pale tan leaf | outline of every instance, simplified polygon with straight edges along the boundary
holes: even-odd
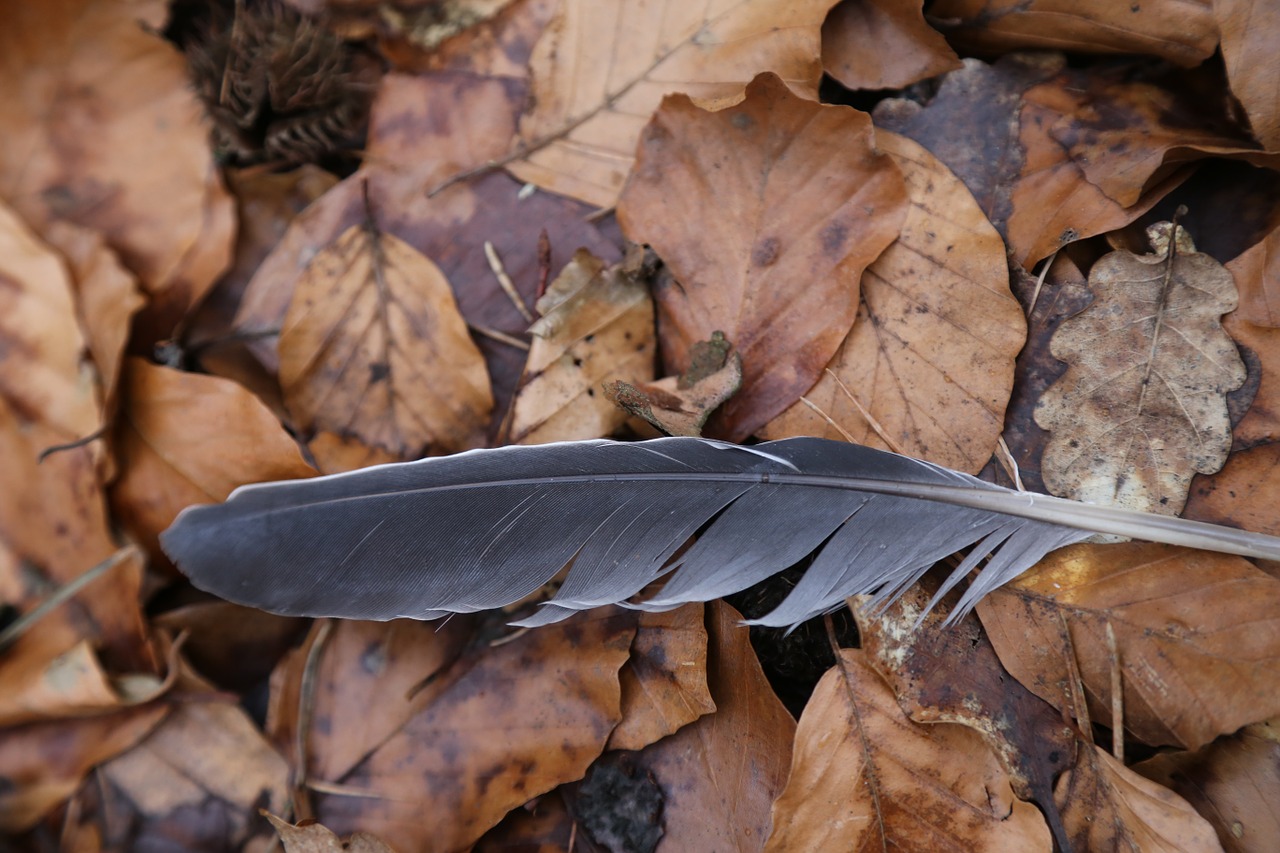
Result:
[[[607,267],[587,250],[580,248],[537,305],[543,315],[530,329],[533,337],[521,384],[516,394],[509,436],[510,443],[529,444],[607,437],[623,425],[627,417],[602,393],[605,380],[645,382],[653,378],[655,355],[654,309],[642,263],[642,250],[624,262]]]
[[[877,147],[891,155],[904,174],[911,202],[900,236],[863,272],[858,317],[830,364],[815,386],[804,395],[838,426],[800,402],[769,423],[762,435],[771,439],[798,435],[843,438],[900,452],[975,474],[987,463],[1000,435],[1013,382],[1014,360],[1026,339],[1026,323],[1021,309],[1009,290],[1004,243],[963,184],[924,147],[898,134],[878,131]],[[867,420],[867,412],[897,446],[887,446]]]
[[[743,388],[713,415],[709,433],[740,441],[797,400],[816,381],[852,325],[858,308],[858,282],[864,269],[897,237],[908,205],[901,172],[889,157],[876,151],[870,117],[845,107],[819,105],[793,95],[778,77],[764,73],[748,87],[745,101],[718,112],[705,112],[684,96],[669,96],[643,133],[636,168],[619,203],[618,220],[631,240],[650,244],[672,271],[678,283],[657,288],[662,349],[668,370],[680,373],[689,366],[691,347],[719,330],[739,350],[743,363]]]
[[[443,453],[481,445],[492,401],[483,357],[472,341],[447,282],[437,266],[404,241],[369,224],[353,226],[317,254],[297,284],[280,336],[280,380],[286,404],[301,430],[308,434],[323,430],[354,437],[407,459],[426,452]]]
[[[1224,465],[1232,441],[1225,395],[1245,382],[1246,370],[1233,341],[1222,329],[1219,317],[1235,308],[1237,297],[1231,276],[1214,258],[1191,251],[1140,255],[1118,250],[1096,262],[1088,280],[1096,299],[1086,310],[1062,323],[1051,341],[1052,355],[1070,365],[1066,373],[1042,396],[1035,411],[1035,422],[1053,434],[1041,459],[1044,482],[1051,493],[1079,500],[1173,515],[1182,510],[1193,473],[1214,473]],[[1148,229],[1153,238],[1157,229],[1170,227],[1164,222]]]
[[[319,823],[312,823],[304,826],[291,824],[269,813],[264,815],[278,833],[286,853],[395,853],[393,849],[374,836],[367,833],[353,833],[345,843],[334,833]]]
[[[614,205],[633,162],[636,144],[649,116],[667,94],[683,93],[705,101],[738,96],[743,86],[763,71],[773,71],[798,93],[815,98],[822,71],[819,59],[821,25],[834,0],[714,0],[699,4],[670,0],[563,0],[556,16],[547,27],[533,52],[532,110],[521,119],[518,143],[529,152],[507,166],[519,179],[605,208]]]
[[[1056,551],[1018,579],[991,593],[978,604],[978,613],[1004,666],[1026,687],[1057,707],[1072,711],[1070,685],[1075,669],[1083,681],[1090,719],[1107,723],[1111,718],[1111,676],[1113,665],[1120,668],[1125,726],[1132,735],[1149,744],[1197,748],[1223,734],[1280,713],[1280,582],[1242,558],[1141,543],[1106,545],[1080,544]],[[1116,638],[1117,660],[1108,652],[1108,625]]]
[[[1141,851],[1145,853],[1215,853],[1223,848],[1211,825],[1184,800],[1171,791],[1135,773],[1095,746],[1078,750],[1077,765],[1060,777],[1055,794],[1074,849],[1085,851]]]
[[[988,850],[1051,851],[1049,828],[1035,807],[1016,798],[1000,764],[975,731],[945,722],[924,726],[913,723],[900,710],[893,694],[859,650],[842,650],[837,666],[824,675],[800,720],[788,786],[773,806],[773,831],[765,851],[896,849],[905,850]]]

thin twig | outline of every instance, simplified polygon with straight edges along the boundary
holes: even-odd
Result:
[[[1040,292],[1050,269],[1058,254],[1062,250],[1060,245],[1044,262],[1036,283],[1027,313],[1028,320],[1032,315],[1036,306]]]
[[[834,429],[840,433],[847,442],[856,444],[857,443],[853,436],[848,432],[816,404],[811,401],[806,397],[802,395],[799,399],[804,404],[820,416]]]
[[[858,411],[885,445],[892,451],[901,455],[907,455],[903,449],[892,438],[873,415],[861,403],[835,372],[826,367],[825,372],[834,380],[850,402]]]
[[[484,243],[484,251],[490,267],[504,292],[520,314],[530,323],[535,322],[535,317],[524,303],[506,270],[492,243],[486,239]]]
[[[1017,491],[1026,491],[1022,482],[1017,464],[1002,434],[998,439],[998,446],[1003,455],[997,457],[1001,462],[1006,471],[1010,476],[1014,483]]]
[[[468,327],[475,333],[521,350],[526,351],[530,350],[530,343],[500,331],[492,329],[472,323],[468,323]]]
[[[120,549],[79,576],[59,588],[33,609],[20,617],[0,632],[0,651],[5,649],[18,639],[37,622],[46,616],[60,605],[73,597],[87,586],[127,559],[140,553],[136,546],[130,545]]]
[[[1074,644],[1071,637],[1069,626],[1062,611],[1058,609],[1057,613],[1062,627],[1062,636],[1064,640],[1063,654],[1068,668],[1068,687],[1070,691],[1070,701],[1080,734],[1088,744],[1093,745],[1093,733],[1082,681],[1076,657]]]
[[[1112,747],[1113,756],[1123,765],[1125,752],[1124,737],[1123,691],[1121,663],[1115,632],[1109,619],[1106,624],[1106,638],[1110,659]]]
[[[37,458],[37,464],[41,464],[50,456],[56,453],[82,448],[93,442],[102,438],[110,427],[110,422],[103,424],[86,436],[67,443],[50,446],[41,451]]]
[[[306,792],[313,789],[308,780],[308,760],[307,747],[314,711],[317,671],[334,625],[333,619],[324,619],[317,625],[315,638],[309,647],[300,680],[297,718],[295,732],[295,759],[292,784],[294,820],[312,818],[312,812]]]

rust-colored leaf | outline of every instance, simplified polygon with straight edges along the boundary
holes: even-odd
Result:
[[[522,181],[605,208],[617,203],[648,116],[666,96],[679,92],[702,101],[739,97],[743,86],[761,72],[772,71],[803,95],[814,97],[821,74],[819,31],[834,0],[721,0],[706,5],[667,0],[655,4],[626,0],[564,0],[531,56],[533,108],[521,118],[517,151],[523,156],[507,166]]]
[[[1212,824],[1227,853],[1259,853],[1280,848],[1280,818],[1274,806],[1280,797],[1280,741],[1275,720],[1247,726],[1233,735],[1221,738],[1194,752],[1163,753],[1134,766],[1134,771],[1178,793]]]
[[[1214,523],[1226,524],[1280,536],[1280,442],[1272,441],[1232,454],[1221,471],[1212,476],[1199,478],[1193,483],[1184,516]]]
[[[876,151],[869,116],[844,107],[824,106],[797,97],[774,75],[762,75],[748,87],[745,101],[717,112],[703,111],[686,96],[667,97],[643,135],[636,168],[618,207],[619,222],[633,240],[651,244],[680,282],[657,291],[663,350],[669,373],[688,368],[690,348],[719,330],[738,349],[743,361],[743,388],[712,417],[710,431],[737,441],[755,432],[812,386],[852,325],[858,306],[858,282],[863,270],[897,237],[908,205],[902,174],[890,158]]]
[[[626,415],[608,400],[602,390],[605,380],[645,382],[653,378],[655,356],[654,310],[643,262],[643,250],[636,249],[626,261],[608,267],[586,250],[579,250],[537,303],[541,317],[530,328],[533,338],[519,390],[516,395],[508,438],[511,443],[529,444],[608,437],[625,423]]]
[[[893,694],[870,665],[862,650],[842,650],[837,665],[822,678],[800,720],[790,779],[773,808],[773,829],[766,850],[952,849],[1049,851],[1052,847],[1047,826],[1036,808],[1015,798],[1009,780],[978,734],[963,726],[942,723],[926,726],[913,724],[898,707]]]
[[[858,318],[825,372],[805,396],[822,414],[799,401],[774,420],[761,433],[770,439],[802,435],[842,438],[901,452],[973,474],[981,470],[996,448],[1013,380],[1014,360],[1026,340],[1026,323],[1020,306],[1009,291],[1004,244],[962,183],[922,146],[900,135],[878,132],[877,147],[891,155],[905,176],[911,203],[899,237],[862,275]],[[868,414],[896,446],[886,447]]]
[[[920,3],[897,0],[845,0],[832,9],[822,26],[822,61],[824,70],[846,87],[852,89],[890,89],[903,87],[960,67],[961,62],[941,34],[926,23]]]
[[[1114,251],[1095,263],[1088,279],[1095,301],[1081,313],[1061,323],[1051,342],[1051,352],[1070,368],[1043,396],[1035,412],[1036,423],[1053,433],[1041,462],[1042,477],[1051,493],[1080,500],[1174,515],[1182,511],[1193,473],[1215,473],[1224,464],[1232,442],[1225,395],[1245,382],[1246,371],[1233,342],[1222,329],[1218,318],[1235,308],[1237,296],[1230,274],[1214,259],[1196,252],[1180,227],[1176,252],[1167,241],[1174,227],[1162,222],[1147,230],[1155,245],[1163,235],[1165,249],[1146,255]]]
[[[1073,668],[1083,681],[1091,720],[1110,721],[1112,668],[1120,667],[1125,730],[1146,743],[1196,749],[1219,735],[1280,713],[1280,582],[1241,558],[1139,543],[1108,545],[1077,545],[1055,552],[1018,579],[992,593],[978,605],[978,613],[1005,667],[1025,686],[1055,706],[1071,711]],[[1108,624],[1114,633],[1118,660],[1111,655],[1107,639]]]
[[[931,15],[947,23],[946,32],[958,42],[982,52],[1039,48],[1091,53],[1151,54],[1185,66],[1197,65],[1212,54],[1217,44],[1217,31],[1210,3],[1203,0],[1145,0],[1141,3],[1114,3],[1109,0],[940,0],[931,6]]]
[[[408,460],[426,452],[445,453],[482,445],[493,402],[483,357],[471,339],[447,280],[437,266],[403,240],[381,231],[371,219],[362,226],[353,226],[315,256],[299,280],[280,334],[280,380],[285,402],[299,429],[309,435],[319,430],[350,434]]]
[[[1240,296],[1239,313],[1242,319],[1254,324],[1271,328],[1280,327],[1280,222],[1263,239],[1245,252],[1226,264],[1227,269],[1233,274]]]
[[[1211,825],[1184,800],[1168,789],[1137,774],[1097,747],[1079,750],[1077,765],[1059,778],[1056,797],[1071,837],[1072,850],[1139,850],[1154,853],[1184,853],[1188,851],[1221,852],[1222,847]]]
[[[1268,0],[1213,0],[1212,9],[1220,33],[1222,53],[1232,92],[1245,108],[1254,136],[1269,151],[1280,151],[1280,71],[1273,59],[1275,34],[1280,28],[1280,8]]]

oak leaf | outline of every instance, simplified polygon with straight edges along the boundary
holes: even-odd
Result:
[[[692,346],[719,331],[737,348],[743,360],[743,388],[712,417],[710,431],[738,440],[752,434],[812,386],[852,325],[858,306],[858,282],[863,271],[898,235],[908,203],[901,172],[889,157],[876,151],[870,117],[849,108],[816,104],[793,95],[776,75],[764,74],[751,83],[742,102],[714,113],[699,108],[686,95],[668,96],[644,132],[635,169],[619,204],[618,220],[631,239],[651,245],[680,282],[657,289],[662,347],[669,372],[687,369]]]
[[[493,403],[483,358],[471,339],[448,282],[436,265],[403,240],[379,230],[371,219],[362,226],[353,226],[315,256],[298,283],[280,334],[280,380],[285,402],[300,429],[308,435],[320,430],[354,435],[368,444],[410,459],[429,449],[437,454],[481,445]]]
[[[361,832],[354,833],[344,842],[333,832],[320,824],[293,825],[269,813],[264,813],[267,819],[278,833],[286,853],[396,853],[392,849],[375,836]]]
[[[1070,365],[1065,375],[1043,395],[1034,413],[1037,424],[1052,433],[1040,466],[1049,492],[1082,501],[1177,515],[1183,507],[1193,474],[1216,472],[1225,463],[1232,441],[1225,395],[1245,382],[1246,370],[1233,341],[1222,329],[1218,318],[1236,307],[1237,296],[1231,276],[1215,259],[1195,252],[1183,229],[1178,229],[1180,247],[1142,256],[1126,251],[1111,252],[1095,264],[1088,279],[1096,300],[1080,314],[1063,322],[1051,341],[1052,355]],[[1153,240],[1171,231],[1168,223],[1159,223],[1148,230]]]

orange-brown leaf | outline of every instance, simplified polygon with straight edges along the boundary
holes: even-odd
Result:
[[[1220,31],[1222,53],[1232,92],[1243,106],[1251,124],[1254,136],[1268,152],[1280,150],[1280,69],[1274,61],[1274,40],[1280,27],[1280,7],[1270,0],[1212,0],[1213,13]]]
[[[961,67],[961,62],[941,34],[926,23],[920,3],[900,0],[846,0],[832,9],[822,27],[822,59],[824,70],[849,89],[890,89],[904,87],[924,79]]]

